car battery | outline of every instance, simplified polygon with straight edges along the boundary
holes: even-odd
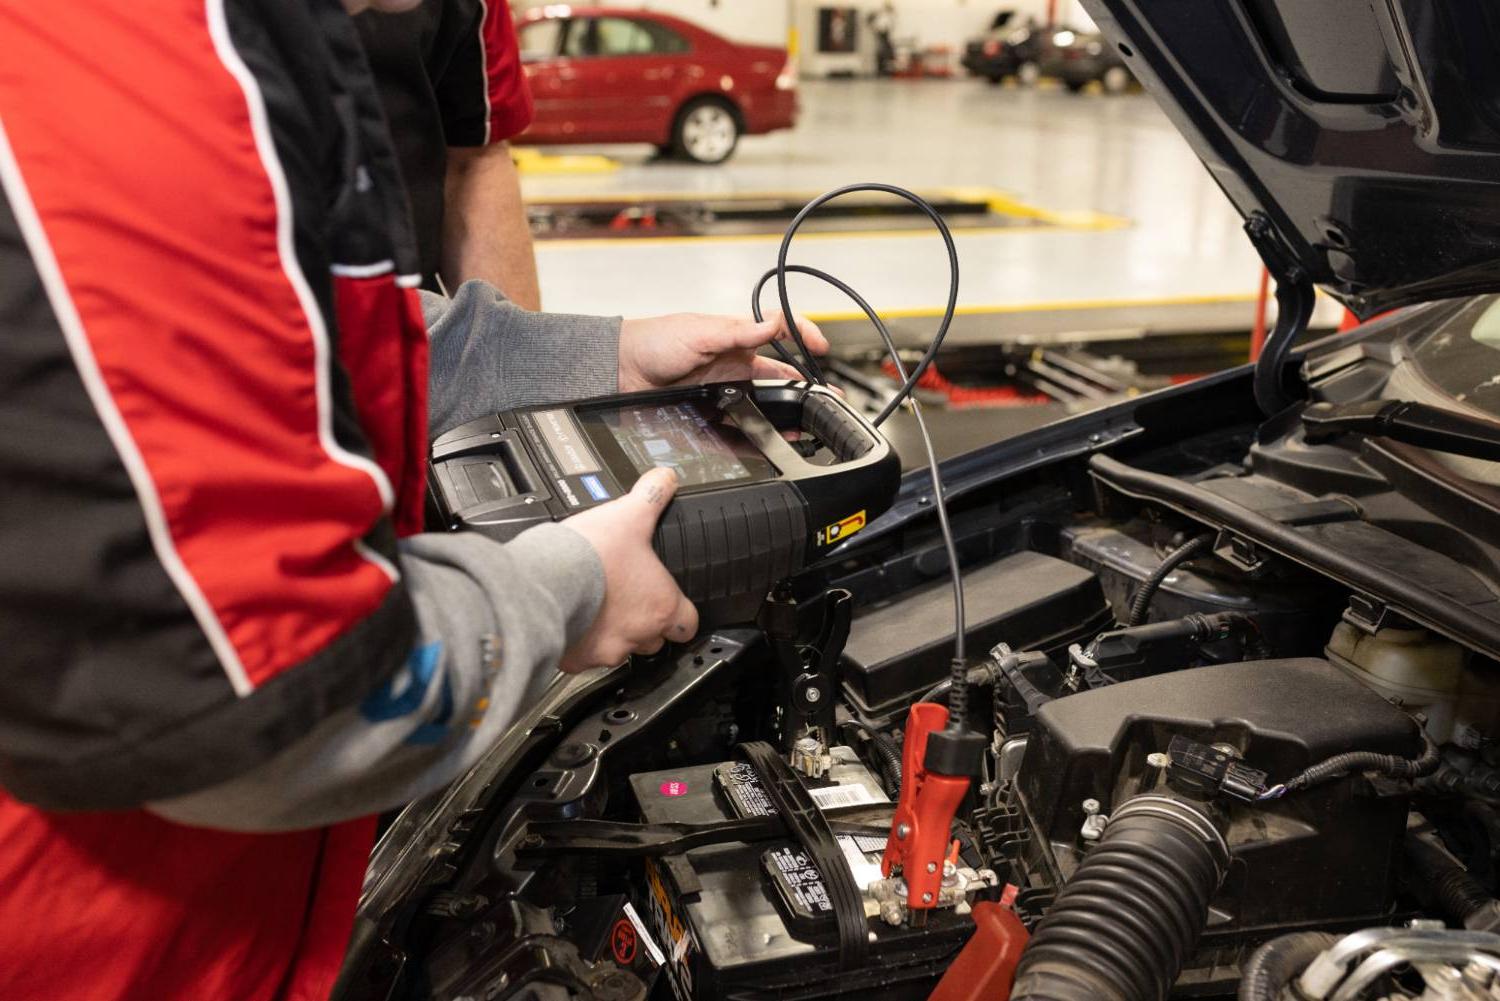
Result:
[[[853,995],[901,1001],[926,997],[952,957],[973,931],[972,919],[949,910],[934,911],[924,927],[893,926],[869,917],[869,955],[858,969],[840,970],[834,914],[820,875],[790,835],[786,840],[706,846],[646,861],[636,883],[635,904],[663,956],[668,981],[678,1001],[708,1001],[721,998],[812,999]],[[707,824],[776,812],[751,765],[737,761],[633,775],[630,782],[644,822]],[[825,779],[805,782],[820,809],[867,805],[870,811],[839,815],[879,832],[889,823],[893,809],[878,780],[848,748],[834,748],[834,766]],[[881,877],[880,858],[885,846],[885,834],[839,834],[838,839],[855,880],[862,889]]]

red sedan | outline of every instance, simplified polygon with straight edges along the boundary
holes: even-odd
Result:
[[[649,11],[553,5],[531,10],[518,24],[520,45],[535,102],[535,121],[516,141],[533,144],[646,142],[701,163],[718,163],[732,155],[740,136],[792,127],[797,114],[796,73],[785,49],[732,42],[676,17]]]

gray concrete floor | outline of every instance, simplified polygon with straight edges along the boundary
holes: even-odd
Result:
[[[744,140],[731,162],[711,167],[656,160],[650,147],[559,148],[550,152],[603,152],[620,161],[619,169],[606,174],[526,176],[524,191],[532,199],[596,194],[814,192],[857,180],[880,180],[917,188],[980,186],[1000,189],[1027,203],[1052,211],[1110,213],[1130,220],[1123,229],[1027,228],[961,233],[958,238],[963,272],[960,302],[967,310],[1008,312],[1080,304],[1105,308],[1128,303],[1244,303],[1247,326],[1260,267],[1234,211],[1166,118],[1146,95],[1071,94],[1059,88],[1025,90],[970,81],[860,81],[804,81],[801,120],[795,130]],[[567,241],[538,244],[544,298],[549,309],[634,315],[679,310],[744,312],[751,281],[775,261],[775,237],[695,240]],[[946,266],[937,236],[915,233],[880,236],[822,235],[795,246],[792,259],[832,270],[866,294],[878,308],[921,314],[941,306],[946,289]],[[836,292],[808,283],[793,294],[800,311],[832,317],[849,311]]]

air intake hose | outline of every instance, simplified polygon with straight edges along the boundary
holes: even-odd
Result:
[[[1229,864],[1228,846],[1215,826],[1197,806],[1165,796],[1149,794],[1131,798],[1114,814],[1098,844],[1086,856],[1037,929],[1019,963],[1011,1001],[1162,1001],[1194,948],[1207,919],[1209,903],[1223,879]]]

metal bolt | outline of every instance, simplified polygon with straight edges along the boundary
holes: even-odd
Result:
[[[1163,769],[1169,766],[1170,760],[1167,754],[1160,752],[1153,752],[1147,756],[1146,761],[1147,765],[1154,768]]]
[[[923,894],[922,899],[923,903],[929,904],[933,902],[933,894],[929,892]]]
[[[1101,806],[1098,800],[1091,798],[1082,801],[1082,810],[1086,816],[1092,816],[1096,815],[1100,812]]]
[[[935,873],[937,870],[937,864],[934,862],[928,862],[926,868],[928,873]]]
[[[808,703],[816,703],[820,701],[822,696],[821,690],[816,686],[810,686],[805,689],[805,698]]]
[[[910,829],[909,825],[902,823],[897,826],[896,831],[896,836],[898,840],[904,840],[910,835]]]
[[[722,395],[727,396],[733,396],[738,395],[738,390],[732,387],[725,387],[722,391]]]

